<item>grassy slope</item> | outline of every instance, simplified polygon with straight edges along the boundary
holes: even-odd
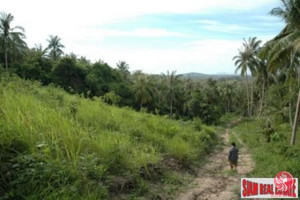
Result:
[[[168,192],[175,184],[182,184],[182,180],[178,175],[178,171],[199,161],[207,152],[216,139],[214,130],[204,125],[199,126],[196,122],[184,122],[171,120],[166,117],[160,117],[148,114],[138,113],[128,108],[118,108],[104,104],[98,99],[88,100],[75,95],[70,95],[61,90],[54,87],[42,87],[38,84],[14,78],[1,78],[0,85],[0,199],[31,199],[107,199],[118,193],[127,193],[132,198],[153,198],[158,195],[168,196]],[[164,194],[158,194],[153,189],[153,185],[157,186],[158,191],[166,189]]]
[[[263,127],[266,121],[267,120],[262,119],[250,120],[246,120],[238,126],[233,129],[238,135],[247,145],[251,151],[256,164],[255,168],[251,175],[253,177],[274,178],[276,174],[282,171],[287,171],[291,173],[294,177],[300,178],[300,140],[298,140],[295,146],[289,146],[291,135],[291,127],[287,124],[280,124],[275,127],[275,132],[271,138],[273,140],[269,143],[267,143],[263,131],[264,131]]]

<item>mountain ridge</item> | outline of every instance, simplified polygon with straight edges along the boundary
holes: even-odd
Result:
[[[240,76],[233,74],[207,74],[195,72],[190,72],[188,73],[182,73],[181,75],[185,78],[197,78],[201,79],[208,78],[213,78],[217,79],[224,78],[237,78]]]

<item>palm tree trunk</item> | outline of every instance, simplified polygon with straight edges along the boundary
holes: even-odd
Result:
[[[227,106],[227,111],[229,114],[230,110],[230,99],[228,99]]]
[[[258,116],[260,117],[262,114],[262,112],[264,104],[265,90],[265,80],[263,79],[262,91],[261,98],[261,104],[259,114]]]
[[[298,86],[300,86],[300,67],[298,67]]]
[[[269,87],[269,79],[267,75],[267,79],[266,77],[265,81],[266,79],[265,83],[265,87],[264,102],[264,106],[266,109],[268,105],[267,104],[267,97],[266,99],[268,89]]]
[[[250,116],[250,105],[249,90],[249,83],[247,73],[246,74],[246,85],[247,99],[247,104],[248,112],[248,116]]]
[[[296,108],[296,110],[294,118],[294,122],[293,127],[291,141],[291,145],[294,145],[295,144],[296,136],[297,129],[298,123],[299,112],[300,102],[300,90],[299,88],[298,97]],[[298,80],[300,76],[300,65],[298,68]]]
[[[296,134],[298,122],[299,111],[300,103],[300,88],[299,90],[297,103],[296,110],[294,120],[293,128],[292,132],[291,145],[294,145],[295,144]]]
[[[5,64],[7,74],[8,72],[8,54],[7,56],[8,53],[6,47],[5,49]]]
[[[289,100],[289,120],[291,128],[293,128],[293,124],[292,111],[292,96],[291,98],[292,90],[291,92],[292,89],[290,84],[289,86],[289,90],[290,94],[289,97],[290,95]]]
[[[291,76],[293,69],[292,71],[292,67],[295,55],[293,51],[291,51],[290,60],[289,68],[288,69],[287,80],[289,84],[289,119],[291,128],[293,128],[293,124],[292,111],[292,89],[291,80],[290,80],[292,76]],[[298,80],[299,78],[299,71],[298,73]]]
[[[251,96],[250,99],[251,97],[250,102],[250,116],[254,115],[253,114],[253,104],[254,104],[253,100],[254,96],[253,98],[254,94],[253,85],[253,80],[251,76],[250,88],[251,92]]]
[[[173,100],[171,96],[170,107],[170,115],[172,118],[173,110]]]

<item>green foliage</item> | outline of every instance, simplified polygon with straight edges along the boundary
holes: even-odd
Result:
[[[113,194],[122,192],[134,194],[138,197],[152,192],[148,185],[164,179],[167,183],[169,175],[174,170],[165,164],[165,160],[175,159],[179,166],[187,166],[198,163],[198,158],[206,155],[216,139],[215,131],[211,128],[201,124],[202,130],[198,132],[192,124],[179,121],[174,121],[167,118],[135,112],[128,108],[119,108],[107,105],[97,98],[85,99],[75,95],[70,95],[60,89],[53,87],[42,87],[39,83],[26,81],[11,77],[1,77],[0,84],[0,158],[1,162],[0,169],[0,194],[5,199],[107,199]],[[179,184],[173,177],[168,184]],[[67,59],[67,63],[73,63]]]
[[[84,92],[85,88],[85,84],[84,79],[85,79],[86,69],[82,66],[77,65],[77,64],[73,59],[69,58],[62,58],[54,69],[52,74],[53,78],[53,82],[58,85],[59,85],[68,91],[72,92],[73,91],[80,93]]]
[[[151,101],[153,98],[153,89],[151,86],[149,77],[143,74],[139,74],[141,75],[137,75],[136,80],[133,82],[132,89],[134,96],[134,97],[136,101],[139,105],[140,110],[141,110],[144,104],[151,102]]]
[[[189,144],[182,139],[177,137],[173,137],[167,144],[166,149],[170,154],[172,156],[182,162],[192,162],[196,157],[195,150],[193,150]]]
[[[116,95],[114,91],[110,91],[112,92],[109,92],[102,96],[103,101],[110,104],[115,105],[119,103],[121,99],[122,98],[118,95]]]
[[[49,44],[47,48],[48,49],[50,50],[49,55],[50,58],[55,61],[59,59],[63,53],[62,47],[63,48],[64,48],[64,44],[63,46],[60,41],[62,39],[60,38],[56,35],[57,36],[50,35],[49,39],[47,40]]]
[[[285,135],[281,133],[275,132],[275,133],[271,135],[271,141],[274,142],[280,142],[286,140],[286,136]]]
[[[193,121],[195,130],[197,131],[201,131],[202,130],[202,126],[203,124],[201,119],[199,118],[194,118]]]
[[[222,103],[223,102],[219,101],[220,97],[220,93],[217,88],[216,81],[209,79],[207,82],[206,87],[202,90],[197,90],[195,91],[191,94],[192,98],[187,102],[187,106],[189,111],[189,115],[192,117],[199,117],[204,123],[209,124],[218,123],[220,118],[222,114]]]
[[[4,59],[3,65],[4,63],[6,70],[7,73],[8,71],[8,63],[10,63],[13,61],[20,61],[22,57],[25,53],[27,49],[27,45],[25,41],[23,40],[25,39],[24,28],[20,26],[11,27],[12,24],[11,24],[14,19],[13,15],[2,12],[0,14],[0,52],[1,58],[5,58]]]
[[[254,120],[241,122],[241,124],[234,128],[234,130],[247,146],[250,150],[252,155],[255,162],[255,168],[251,175],[253,177],[261,177],[272,178],[281,171],[287,171],[291,173],[294,177],[299,177],[300,173],[299,161],[300,157],[299,158],[300,153],[299,142],[294,146],[290,146],[289,144],[291,136],[290,133],[291,129],[288,124],[281,124],[276,126],[274,135],[272,134],[270,143],[267,142],[263,134],[260,134],[264,131],[262,124],[264,124],[266,120],[263,118]]]
[[[42,50],[42,46],[38,48],[34,48],[30,50],[28,50],[27,54],[24,58],[23,62],[19,63],[16,63],[12,65],[13,71],[18,75],[23,78],[33,80],[39,80],[41,83],[46,84],[50,84],[51,82],[51,76],[53,65],[51,61],[45,57],[45,50]]]

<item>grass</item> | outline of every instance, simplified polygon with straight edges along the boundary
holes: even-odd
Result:
[[[253,158],[256,164],[254,169],[250,176],[260,178],[274,178],[276,174],[282,171],[287,171],[291,173],[294,177],[299,178],[300,176],[300,148],[299,146],[300,142],[298,139],[296,145],[290,147],[291,129],[288,124],[273,124],[275,131],[271,137],[271,142],[268,143],[263,133],[266,120],[261,118],[262,119],[247,119],[242,123],[238,126],[234,128],[234,130],[250,150]]]
[[[229,177],[237,177],[238,175],[237,170],[233,170],[229,169],[231,170],[225,170],[223,171],[224,175],[228,176]]]
[[[99,98],[89,99],[82,98],[78,95],[70,95],[55,86],[43,87],[37,82],[26,81],[16,78],[9,78],[1,77],[0,83],[0,199],[109,199],[116,195],[126,195],[131,199],[151,199],[158,195],[165,199],[171,197],[177,187],[181,186],[186,176],[183,172],[186,167],[197,164],[209,151],[217,139],[214,129],[203,124],[198,121],[190,122],[177,121],[162,117],[136,112],[129,108],[119,108],[105,104]],[[156,185],[160,188],[164,188],[164,192],[160,190],[150,186]]]
[[[229,131],[229,144],[233,143],[234,142],[238,148],[242,148],[243,146],[244,145],[240,143],[240,142],[235,135],[236,133],[233,131]]]

